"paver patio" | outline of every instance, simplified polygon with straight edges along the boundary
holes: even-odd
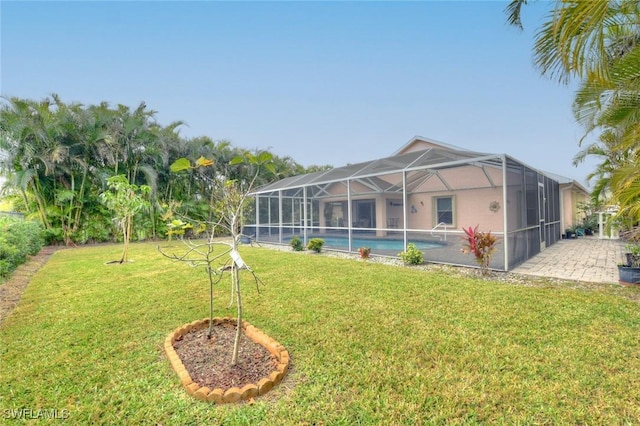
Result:
[[[523,264],[515,268],[512,272],[528,275],[540,276],[589,282],[618,283],[618,274],[617,265],[623,261],[624,242],[620,240],[602,239],[595,237],[581,237],[577,239],[560,240]]]

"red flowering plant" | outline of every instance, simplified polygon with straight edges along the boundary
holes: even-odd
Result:
[[[359,249],[360,257],[364,259],[368,259],[369,258],[371,249],[368,247],[360,247]]]
[[[491,235],[491,231],[487,232],[482,232],[478,231],[478,225],[474,228],[470,227],[468,229],[463,227],[463,229],[466,235],[463,237],[464,245],[461,251],[465,254],[472,253],[475,257],[477,262],[480,266],[482,275],[487,275],[489,271],[489,264],[492,256],[496,249],[497,237]]]

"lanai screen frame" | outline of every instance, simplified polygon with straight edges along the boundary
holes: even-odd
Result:
[[[418,188],[430,180],[447,187],[446,177],[441,177],[454,170],[476,170],[479,177],[466,188],[448,188],[454,194],[490,187],[501,189],[502,229],[490,229],[499,239],[498,249],[490,266],[494,269],[507,271],[543,250],[542,240],[548,246],[556,242],[561,236],[560,224],[559,185],[554,179],[505,154],[490,154],[434,148],[428,148],[381,159],[288,178],[260,187],[251,194],[255,199],[253,220],[244,226],[244,233],[253,237],[256,241],[287,244],[289,236],[298,235],[306,244],[311,237],[326,237],[334,231],[345,235],[349,244],[342,250],[357,252],[358,248],[352,242],[366,231],[379,236],[392,234],[400,240],[405,251],[408,243],[420,236],[424,239],[436,238],[447,241],[448,253],[442,254],[442,250],[424,250],[425,261],[476,267],[474,256],[460,254],[462,231],[460,227],[476,225],[471,223],[458,223],[458,229],[416,229],[409,226],[409,198],[418,193],[429,194],[435,191],[412,192],[412,188]],[[379,223],[364,228],[354,222],[354,202],[370,196],[379,197],[395,195],[402,199],[402,215],[399,227],[390,228]],[[320,203],[332,199],[346,207],[345,223],[321,224]],[[332,187],[344,187],[344,193],[332,194],[327,190]],[[376,253],[396,256],[399,249],[394,253]],[[483,175],[487,182],[475,183],[482,180]]]

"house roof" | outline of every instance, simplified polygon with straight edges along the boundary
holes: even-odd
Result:
[[[439,170],[472,163],[487,165],[501,166],[502,155],[472,152],[468,150],[433,146],[428,148],[399,154],[375,160],[335,168],[328,170],[286,178],[256,189],[255,194],[270,192],[284,189],[295,188],[312,185],[323,185],[351,179],[367,179],[368,183],[374,185],[378,175],[421,170]],[[390,187],[383,190],[392,190]]]
[[[458,151],[465,151],[472,152],[465,148],[460,147],[442,142],[434,139],[428,138],[422,136],[416,135],[410,140],[391,155],[397,155],[407,151],[412,146],[417,143],[421,142],[425,142],[429,145],[440,147],[451,150]]]
[[[422,143],[428,146],[437,146],[449,149],[472,152],[466,149],[432,139],[419,136],[414,136],[412,139],[395,152],[395,155],[411,149],[412,147]],[[572,185],[572,186],[588,195],[590,191],[578,182],[573,179],[555,173],[544,171],[538,171],[556,181],[561,185],[567,186]]]
[[[562,185],[572,185],[578,189],[586,194],[590,194],[590,191],[578,182],[570,178],[550,172],[543,172],[544,174],[551,178],[555,180]]]
[[[446,189],[452,189],[443,176],[438,172],[447,169],[467,165],[475,166],[481,169],[488,167],[501,167],[503,158],[512,158],[505,154],[485,153],[473,151],[420,136],[415,136],[392,155],[385,158],[338,167],[328,170],[285,178],[256,189],[252,194],[262,194],[280,190],[300,188],[313,185],[324,186],[337,182],[355,179],[376,191],[390,192],[402,190],[402,185],[401,181],[392,184],[386,180],[377,177],[381,175],[415,171],[425,171],[426,175],[413,177],[413,182],[407,182],[407,185],[420,184],[435,175]],[[587,190],[578,183],[568,178],[556,174],[539,171],[541,173],[560,183],[571,183],[588,194]],[[480,176],[486,177],[486,185],[493,186],[493,182],[484,169]],[[519,163],[525,165],[521,161],[515,160]]]

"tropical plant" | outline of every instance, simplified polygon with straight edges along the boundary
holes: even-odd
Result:
[[[585,202],[585,201],[577,203],[577,208],[579,212],[583,215],[581,226],[584,229],[588,232],[598,230],[599,226],[599,217],[598,212],[600,208],[600,204],[593,201]]]
[[[416,265],[420,264],[424,262],[424,256],[422,252],[418,249],[415,243],[408,243],[406,250],[397,255],[402,259],[405,264],[412,265]]]
[[[296,251],[301,251],[305,248],[304,247],[302,240],[297,236],[293,236],[290,241],[290,244],[293,250]]]
[[[634,0],[580,1],[561,0],[555,2],[555,7],[537,35],[535,43],[535,62],[542,74],[566,82],[573,77],[580,79],[580,88],[576,94],[573,107],[577,121],[586,129],[585,137],[596,132],[600,132],[597,142],[590,144],[576,156],[575,162],[579,163],[589,156],[597,156],[601,162],[589,177],[595,180],[594,197],[610,198],[610,204],[618,204],[620,219],[636,222],[640,219],[640,147],[637,136],[640,132],[640,79],[637,72],[640,67],[640,4]],[[527,0],[514,0],[507,7],[508,19],[512,24],[522,27],[520,19],[521,9]]]
[[[321,252],[325,242],[325,240],[321,238],[313,238],[308,241],[307,248],[308,249],[317,253]]]
[[[182,238],[185,234],[188,229],[192,229],[194,226],[187,222],[183,222],[182,220],[178,219],[174,219],[167,223],[167,231],[168,241],[171,242],[173,235],[177,235]]]
[[[123,263],[128,261],[128,257],[129,245],[133,228],[133,218],[136,213],[149,206],[148,198],[151,188],[146,185],[138,186],[129,182],[125,175],[118,175],[109,178],[108,181],[109,190],[102,193],[100,197],[103,202],[113,213],[113,220],[122,231],[124,244],[123,252],[119,263]]]
[[[468,229],[463,227],[465,233],[465,237],[463,237],[464,244],[462,250],[464,254],[470,253],[474,255],[477,262],[480,266],[483,275],[487,275],[489,271],[489,266],[491,258],[496,249],[497,238],[489,232],[482,232],[478,231],[478,225],[474,228],[470,227]]]
[[[42,247],[44,242],[41,225],[37,222],[13,218],[6,216],[0,216],[0,281],[7,278],[19,265],[27,261],[28,256],[36,255]]]
[[[2,191],[20,198],[14,205],[28,218],[36,218],[44,225],[46,240],[54,244],[63,241],[68,245],[90,241],[105,241],[119,232],[108,224],[110,213],[101,203],[98,194],[107,190],[106,177],[123,174],[131,184],[150,186],[149,207],[140,213],[139,238],[159,237],[166,228],[165,205],[176,202],[175,218],[190,218],[190,223],[214,222],[219,212],[211,208],[222,186],[219,176],[236,181],[243,189],[251,180],[257,186],[279,177],[291,176],[306,171],[289,157],[272,157],[278,168],[259,167],[249,162],[231,165],[231,159],[245,156],[245,150],[232,147],[229,141],[215,142],[208,137],[182,138],[178,132],[182,122],[176,121],[164,127],[155,123],[155,113],[143,103],[132,109],[121,104],[111,108],[106,102],[87,106],[76,103],[65,103],[56,94],[38,101],[13,97],[0,99],[0,174],[7,179]],[[169,166],[178,158],[217,158],[215,163],[207,167],[192,168],[180,173],[171,173]],[[249,213],[253,206],[247,206],[245,212]]]
[[[359,250],[360,257],[364,259],[368,259],[370,257],[370,253],[371,249],[368,247],[361,247],[357,250]]]
[[[554,6],[536,36],[534,47],[534,62],[543,75],[555,78],[562,82],[568,82],[572,76],[584,80],[590,79],[607,80],[611,75],[611,61],[616,58],[620,58],[636,48],[638,5],[635,0],[612,0],[587,2],[567,0],[556,0]],[[522,29],[521,15],[523,6],[527,4],[529,0],[512,0],[505,10],[508,22]]]

